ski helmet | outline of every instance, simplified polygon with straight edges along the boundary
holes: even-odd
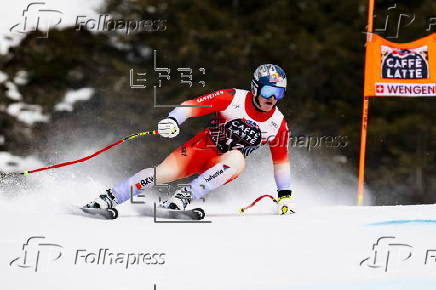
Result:
[[[255,97],[259,95],[267,99],[273,96],[278,100],[283,99],[287,84],[287,80],[286,75],[283,69],[277,65],[271,64],[264,64],[257,67],[253,75],[253,78],[251,84],[251,91]]]

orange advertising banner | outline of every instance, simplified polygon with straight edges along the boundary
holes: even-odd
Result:
[[[409,43],[397,43],[391,42],[375,34],[370,35],[370,40],[367,42],[365,64],[365,72],[364,97],[384,97],[389,96],[412,97],[436,97],[436,32],[428,36]]]

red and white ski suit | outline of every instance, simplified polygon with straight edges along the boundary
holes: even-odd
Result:
[[[190,182],[192,199],[201,198],[209,192],[232,180],[238,176],[243,169],[245,163],[243,155],[233,150],[223,154],[213,142],[209,133],[210,128],[206,128],[170,154],[156,169],[156,180],[154,180],[154,168],[145,168],[131,177],[124,180],[111,189],[118,203],[126,202],[130,197],[150,188],[156,183],[169,182],[191,176],[196,173],[200,175]],[[225,122],[237,119],[244,119],[256,124],[261,131],[262,145],[268,143],[271,152],[274,171],[274,175],[278,190],[290,190],[290,165],[288,157],[288,127],[282,113],[275,106],[271,111],[263,112],[256,109],[253,103],[253,96],[251,92],[239,89],[225,89],[201,96],[197,98],[183,102],[182,105],[202,105],[202,107],[178,107],[169,113],[169,117],[176,119],[180,126],[188,117],[198,117],[213,113],[217,114],[215,119]],[[228,154],[236,154],[230,159]]]
[[[262,134],[262,145],[268,143],[272,156],[272,161],[274,165],[274,175],[278,190],[290,190],[290,165],[288,155],[288,148],[289,132],[287,124],[282,113],[275,106],[270,112],[263,112],[256,109],[253,103],[253,96],[250,91],[238,89],[224,89],[183,102],[182,105],[206,105],[210,107],[178,107],[169,113],[169,117],[175,118],[180,126],[187,118],[194,117],[198,117],[210,114],[215,112],[217,119],[225,122],[235,119],[242,118],[253,121],[260,127]],[[211,140],[208,133],[209,128],[206,128],[190,140],[170,154],[167,158],[175,158],[180,174],[177,178],[182,178],[190,176],[195,173],[201,173],[217,163],[221,153]]]

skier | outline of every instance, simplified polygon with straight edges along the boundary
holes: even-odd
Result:
[[[271,151],[274,170],[274,175],[278,192],[278,212],[282,214],[292,213],[290,173],[290,165],[288,157],[288,127],[283,115],[278,109],[276,105],[284,96],[287,83],[285,72],[278,65],[268,64],[263,64],[256,69],[251,83],[251,91],[239,89],[224,89],[183,102],[182,105],[195,105],[191,107],[177,107],[169,113],[168,117],[158,123],[158,131],[161,136],[167,138],[174,138],[180,133],[180,126],[187,118],[203,116],[212,113],[216,113],[216,117],[210,125],[169,155],[156,169],[156,180],[154,180],[154,168],[147,168],[122,181],[86,205],[87,208],[112,208],[130,199],[131,194],[136,195],[156,184],[164,184],[193,175],[200,174],[187,186],[179,189],[167,200],[161,203],[161,207],[178,210],[184,210],[193,199],[200,199],[209,192],[235,179],[244,169],[246,157],[261,145],[268,143]]]

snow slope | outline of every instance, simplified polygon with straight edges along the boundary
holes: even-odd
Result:
[[[121,205],[119,219],[110,221],[88,218],[75,214],[67,203],[44,196],[30,199],[21,197],[2,199],[0,253],[0,270],[3,289],[153,289],[154,283],[157,289],[358,289],[436,289],[436,206],[355,207],[351,206],[303,207],[293,216],[279,216],[267,214],[273,210],[271,203],[262,201],[257,209],[240,216],[237,212],[237,207],[228,206],[226,211],[219,203],[203,204],[209,214],[207,219],[213,223],[193,224],[155,223],[153,218],[136,216],[134,205]],[[95,264],[96,255],[85,256],[91,253],[98,253],[99,249],[108,249],[106,252],[131,254],[130,262],[137,264],[126,265],[126,259],[116,264]],[[165,254],[156,260],[162,265],[145,265],[138,253]],[[44,236],[31,240],[26,248],[28,260],[24,262],[23,243],[32,236]],[[377,259],[375,263],[373,246],[379,238]],[[38,270],[35,273],[35,262],[39,250]],[[47,204],[48,208],[42,208],[43,201]],[[62,255],[56,261],[60,251]]]
[[[270,214],[276,210],[270,200],[264,200],[244,215],[238,213],[239,208],[248,204],[259,194],[271,193],[274,184],[269,156],[257,153],[239,178],[207,196],[206,202],[198,201],[192,206],[205,208],[210,223],[155,223],[153,218],[138,216],[136,209],[142,205],[124,204],[119,207],[120,218],[116,220],[98,220],[78,215],[72,205],[83,205],[113,182],[114,178],[101,171],[100,165],[110,163],[110,154],[80,165],[28,176],[24,180],[0,181],[0,238],[0,274],[3,290],[38,289],[117,289],[161,289],[257,289],[349,290],[378,289],[383,290],[436,289],[436,205],[378,207],[374,206],[358,207],[352,206],[356,188],[352,176],[338,170],[329,170],[311,156],[306,157],[298,151],[294,153],[293,186],[298,213],[290,216],[279,216]],[[85,154],[76,147],[65,160]],[[149,193],[142,201],[155,200],[155,194]]]

